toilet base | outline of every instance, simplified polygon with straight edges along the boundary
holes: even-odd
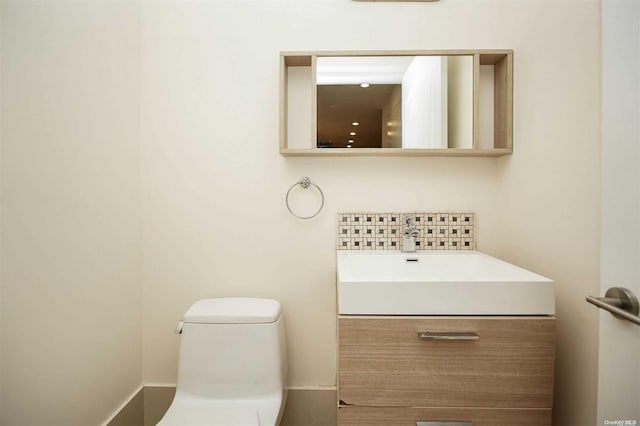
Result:
[[[270,398],[248,399],[237,400],[229,399],[206,399],[191,395],[178,392],[167,412],[157,426],[277,426],[280,422],[286,401],[287,392],[285,390],[280,396]]]

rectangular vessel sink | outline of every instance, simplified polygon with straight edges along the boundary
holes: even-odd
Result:
[[[339,314],[376,315],[554,315],[555,309],[553,281],[542,276],[477,251],[433,251],[413,253],[404,253],[396,251],[337,251],[337,258]]]

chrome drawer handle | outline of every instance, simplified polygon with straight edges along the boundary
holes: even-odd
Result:
[[[418,332],[418,336],[419,340],[423,341],[442,340],[462,340],[466,341],[473,340],[479,340],[479,335],[474,332],[431,332],[425,331],[423,332]]]
[[[461,421],[416,421],[416,426],[473,426],[473,422]]]

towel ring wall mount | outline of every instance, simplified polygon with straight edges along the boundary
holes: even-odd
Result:
[[[303,176],[300,180],[292,185],[288,190],[286,194],[285,199],[286,206],[289,212],[295,217],[299,219],[310,219],[314,217],[319,214],[322,209],[324,205],[324,196],[323,192],[319,186],[314,183],[307,177]],[[313,214],[309,216],[302,216],[295,213],[290,206],[289,199],[292,189],[298,185],[304,189],[306,189],[311,186],[315,187],[318,191],[321,197],[321,203],[317,211]]]

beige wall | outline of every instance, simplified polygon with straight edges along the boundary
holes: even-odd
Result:
[[[143,379],[144,383],[175,383],[178,341],[172,330],[188,306],[198,298],[243,295],[278,298],[284,305],[289,345],[290,386],[334,386],[335,364],[335,214],[340,211],[476,211],[480,249],[557,279],[559,345],[555,423],[560,426],[594,424],[597,313],[583,302],[584,293],[597,293],[599,168],[599,2],[483,1],[450,0],[437,3],[363,3],[344,0],[306,1],[226,1],[208,2],[142,2],[139,10],[124,3],[3,3],[2,8],[2,246],[3,402],[12,409],[2,411],[3,423],[36,422],[46,414],[66,424],[95,424],[140,383],[139,307],[142,303]],[[465,48],[512,48],[515,52],[514,155],[500,159],[438,158],[283,158],[278,153],[278,53],[293,50],[406,49],[461,49]],[[327,200],[322,214],[310,221],[297,221],[287,213],[283,199],[286,189],[304,174],[323,187]],[[28,409],[36,398],[38,410]],[[141,227],[141,252],[137,247]]]
[[[175,382],[178,341],[171,331],[189,304],[198,298],[237,295],[273,297],[282,301],[287,322],[291,385],[334,386],[334,319],[335,311],[334,224],[337,211],[470,210],[477,211],[479,248],[557,279],[559,335],[556,424],[591,425],[595,418],[596,314],[587,308],[582,296],[596,289],[598,254],[598,145],[599,11],[597,2],[477,2],[453,0],[436,4],[404,3],[363,3],[344,1],[169,3],[145,4],[142,15],[143,71],[142,145],[144,213],[144,382]],[[515,50],[515,155],[499,159],[393,158],[284,158],[278,155],[278,52],[291,50],[511,48]],[[321,185],[328,200],[321,216],[302,223],[289,216],[282,201],[285,191],[303,174]]]
[[[2,353],[1,380],[3,389],[0,421],[2,425],[88,426],[103,422],[141,383],[141,292],[139,280],[140,253],[139,104],[138,6],[122,3],[2,2],[0,6],[2,51],[1,85],[2,193]]]
[[[423,5],[366,4],[342,1],[338,2],[238,2],[145,4],[142,14],[143,78],[142,140],[144,216],[143,254],[144,316],[144,379],[146,384],[175,382],[179,339],[171,332],[186,309],[198,298],[238,295],[276,298],[283,303],[289,344],[289,383],[293,386],[334,386],[335,369],[335,223],[337,211],[400,211],[475,210],[478,214],[481,249],[497,248],[493,230],[497,224],[497,162],[493,159],[398,158],[282,158],[278,153],[278,101],[279,51],[298,50],[433,48],[472,47],[468,36],[456,43],[453,29],[431,28]],[[298,221],[288,214],[283,201],[288,187],[306,174],[325,191],[326,203],[323,212],[312,221]],[[389,31],[382,36],[373,22],[386,22],[391,14]],[[332,31],[326,31],[325,23],[333,20]],[[435,42],[438,29],[445,32]],[[403,33],[409,27],[414,34]]]
[[[584,301],[585,295],[599,293],[600,164],[600,2],[581,2],[578,9],[575,2],[558,2],[550,8],[548,3],[538,2],[526,12],[522,5],[513,7],[518,19],[503,29],[514,34],[514,154],[499,160],[501,226],[497,228],[501,243],[496,255],[552,278],[556,281],[557,330],[558,334],[555,397],[554,425],[591,425],[596,423],[595,413],[597,376],[598,311]],[[556,71],[550,72],[548,67],[552,62]],[[535,25],[537,36],[529,30]]]

